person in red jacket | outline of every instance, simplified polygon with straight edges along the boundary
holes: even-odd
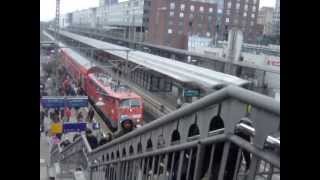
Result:
[[[65,115],[67,119],[67,121],[70,121],[71,113],[71,112],[70,108],[66,107],[65,108],[65,112],[64,110],[65,114]]]
[[[63,90],[66,92],[69,86],[69,81],[67,77],[63,82]]]

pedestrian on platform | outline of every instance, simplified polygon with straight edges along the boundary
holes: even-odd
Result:
[[[82,93],[81,88],[77,88],[77,94],[78,96],[82,96]]]
[[[77,116],[77,120],[78,122],[82,122],[83,120],[83,115],[81,111],[80,111]]]
[[[71,111],[69,107],[65,107],[65,112],[64,110],[67,121],[68,123],[70,121],[71,113]]]
[[[95,114],[95,113],[92,107],[91,107],[88,112],[88,116],[87,117],[89,122],[91,123]]]
[[[70,93],[69,91],[70,95],[71,96],[76,96],[76,92],[71,86],[70,88]]]
[[[64,114],[65,116],[64,109],[64,108],[60,108],[60,119],[64,119]]]
[[[99,142],[99,146],[101,146],[111,141],[112,139],[112,134],[111,133],[107,133],[107,134],[102,133],[102,136]]]
[[[86,132],[86,137],[88,141],[88,144],[89,142],[91,148],[94,149],[97,147],[98,147],[98,142],[96,137],[95,137],[90,129],[87,129]]]
[[[74,89],[75,96],[78,96],[79,95],[78,92],[79,91],[77,86],[75,86]]]
[[[59,108],[55,108],[54,112],[58,117],[60,114]]]

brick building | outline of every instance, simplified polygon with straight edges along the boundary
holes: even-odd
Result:
[[[259,24],[263,25],[263,34],[266,35],[271,35],[272,33],[272,24],[273,18],[274,8],[270,7],[263,7],[259,10],[258,23]]]
[[[219,33],[219,39],[222,40],[226,40],[228,35],[228,30],[234,27],[236,27],[242,30],[243,32],[243,38],[245,43],[256,43],[259,36],[261,36],[261,25],[257,25],[257,20],[259,8],[259,4],[260,0],[225,0],[224,3],[223,13],[222,17],[221,22],[218,29]]]
[[[202,37],[212,38],[213,39],[216,32],[217,19],[217,5],[211,3],[186,0],[184,1],[162,0],[155,0],[151,1],[151,5],[148,28],[147,29],[147,41],[151,43],[168,46],[176,48],[187,49],[188,43],[188,37],[195,35]]]

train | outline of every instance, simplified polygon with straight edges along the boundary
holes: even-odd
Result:
[[[117,130],[120,124],[123,128],[123,122],[130,122],[133,127],[138,127],[142,126],[144,122],[143,117],[143,113],[144,109],[142,97],[138,95],[134,92],[127,86],[113,79],[110,73],[106,72],[100,68],[91,64],[90,62],[70,49],[61,49],[60,52],[62,65],[71,77],[71,78],[75,80],[86,94],[88,98],[91,103],[95,108],[99,114],[102,114],[102,118],[111,130]]]

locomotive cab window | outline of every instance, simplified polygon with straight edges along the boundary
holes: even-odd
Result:
[[[140,104],[139,100],[133,99],[130,100],[131,104],[130,103],[131,108],[139,108],[140,106]]]
[[[124,99],[126,100],[122,100],[120,103],[120,107],[123,108],[130,108],[128,107],[133,108],[138,108],[140,107],[140,103],[139,100],[135,99]]]
[[[126,99],[128,100],[122,100],[120,103],[120,107],[122,108],[126,108],[130,107],[130,100]]]

